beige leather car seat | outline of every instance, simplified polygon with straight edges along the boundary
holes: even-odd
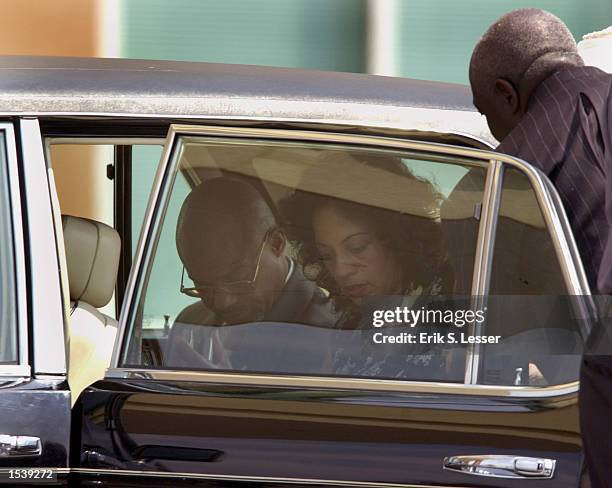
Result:
[[[70,344],[69,355],[68,381],[71,388],[73,405],[83,389],[104,376],[105,370],[109,366],[117,329],[117,321],[101,313],[97,309],[107,304],[113,295],[117,274],[121,245],[118,233],[112,228],[102,223],[84,218],[63,215],[62,220],[69,284],[71,305],[69,331]]]

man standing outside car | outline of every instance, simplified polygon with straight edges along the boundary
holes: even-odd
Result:
[[[524,159],[544,172],[552,181],[559,193],[569,218],[591,287],[602,293],[612,293],[612,240],[609,235],[612,208],[612,76],[596,68],[584,66],[572,34],[561,20],[549,13],[538,9],[521,9],[506,14],[493,23],[476,45],[471,58],[469,72],[474,104],[486,118],[492,133],[501,142],[497,151]],[[582,366],[580,400],[582,433],[593,487],[612,487],[612,423],[609,418],[612,407],[612,344],[606,344],[605,334],[598,334],[598,355],[585,354]]]

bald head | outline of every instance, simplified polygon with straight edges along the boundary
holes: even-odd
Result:
[[[230,270],[239,265],[241,257],[253,255],[253,247],[257,247],[268,230],[275,226],[275,218],[270,208],[261,195],[252,185],[236,179],[221,177],[205,181],[193,189],[183,203],[179,216],[176,233],[176,240],[178,253],[190,276],[196,280],[200,277],[200,269],[205,269],[207,275],[221,273],[217,270]]]
[[[537,9],[519,9],[504,15],[491,25],[476,45],[471,58],[469,70],[470,82],[476,106],[489,119],[489,112],[499,108],[499,104],[508,96],[507,89],[513,88],[517,99],[513,101],[516,105],[504,108],[515,109],[516,113],[496,114],[503,119],[492,122],[496,129],[489,124],[496,137],[501,140],[517,122],[527,109],[529,97],[535,88],[546,78],[563,67],[584,64],[577,51],[576,42],[565,24],[551,13]]]

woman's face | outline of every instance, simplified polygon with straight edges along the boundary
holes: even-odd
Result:
[[[358,305],[365,296],[394,294],[401,293],[401,273],[399,264],[392,251],[381,243],[372,230],[365,224],[348,218],[332,205],[326,205],[316,209],[313,215],[313,228],[316,246],[321,261],[336,283],[341,294],[349,298]]]

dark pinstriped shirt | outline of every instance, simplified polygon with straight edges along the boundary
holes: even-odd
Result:
[[[528,110],[519,123],[498,147],[497,151],[521,158],[542,170],[552,181],[559,193],[575,236],[589,282],[594,291],[597,283],[601,293],[612,293],[612,239],[608,238],[610,228],[606,214],[612,218],[612,136],[611,132],[612,102],[611,92],[612,76],[594,67],[568,67],[560,70],[543,81],[531,96]],[[606,213],[606,191],[608,200]]]

